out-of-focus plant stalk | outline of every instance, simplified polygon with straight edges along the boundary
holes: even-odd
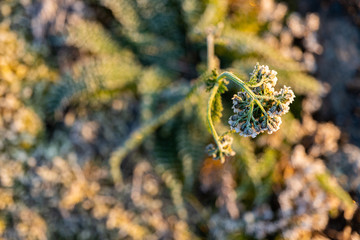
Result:
[[[176,103],[171,106],[166,110],[148,123],[133,131],[124,143],[113,152],[110,157],[110,164],[112,177],[115,183],[118,187],[122,187],[123,181],[122,176],[120,168],[122,161],[129,153],[140,145],[144,140],[147,137],[152,133],[159,127],[174,117],[183,109],[184,105],[197,89],[202,82],[203,81],[197,81],[191,88],[185,97]]]
[[[216,68],[216,62],[214,50],[214,36],[213,31],[209,30],[209,33],[207,35],[207,66],[209,71],[211,71]]]

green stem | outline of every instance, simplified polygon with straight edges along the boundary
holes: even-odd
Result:
[[[266,118],[267,116],[267,114],[261,103],[260,103],[258,99],[255,98],[254,100],[257,104],[263,113]]]
[[[212,120],[211,114],[214,98],[215,100],[215,95],[216,95],[219,88],[219,84],[221,80],[218,80],[218,81],[212,89],[209,99],[207,109],[207,120],[212,134],[216,144],[221,154],[222,150],[222,147],[219,141],[219,138]]]
[[[262,80],[258,83],[253,85],[249,85],[253,88],[258,87],[262,85],[264,83],[264,79],[260,79]]]
[[[217,79],[219,81],[224,78],[228,79],[239,85],[242,89],[248,93],[253,100],[255,97],[255,95],[249,87],[241,80],[236,76],[233,74],[229,72],[225,72],[221,74],[220,74]]]
[[[250,122],[251,117],[253,117],[254,101],[251,101],[250,110],[247,120],[247,123],[251,123]]]
[[[277,99],[275,97],[271,96],[265,96],[259,95],[255,95],[256,98],[261,99],[272,100],[276,101]]]

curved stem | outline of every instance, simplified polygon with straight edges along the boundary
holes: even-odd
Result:
[[[254,100],[257,104],[263,113],[266,118],[267,116],[267,114],[261,103],[260,103],[258,99],[255,98]]]
[[[254,103],[254,101],[252,101],[250,107],[250,111],[247,119],[247,123],[251,123],[250,122],[251,117],[253,117]]]
[[[250,95],[250,97],[254,99],[255,97],[255,95],[249,87],[241,80],[233,74],[229,72],[225,72],[221,74],[220,74],[217,79],[219,81],[224,78],[226,78],[232,81],[237,84],[245,91]]]
[[[215,94],[216,95],[219,88],[219,84],[221,80],[220,81],[218,77],[218,81],[212,89],[209,99],[207,109],[207,120],[212,134],[216,144],[221,153],[222,149],[221,145],[219,141],[219,137],[217,133],[214,125],[212,119],[211,113],[213,102],[215,98]]]
[[[277,99],[275,97],[271,96],[267,96],[255,95],[256,98],[261,99],[272,100],[276,101]]]
[[[261,86],[264,82],[264,79],[261,79],[260,82],[257,83],[253,85],[249,84],[250,86],[254,88],[257,87]]]

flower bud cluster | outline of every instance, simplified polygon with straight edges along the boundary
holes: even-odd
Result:
[[[279,91],[275,91],[275,86],[277,82],[277,72],[268,68],[270,67],[257,64],[246,85],[252,93],[244,90],[234,95],[232,108],[235,114],[231,116],[228,122],[232,130],[234,130],[242,136],[249,137],[247,136],[255,137],[260,133],[266,131],[270,134],[277,131],[281,124],[281,116],[289,111],[289,106],[293,101],[295,97],[294,93],[290,88],[285,86]]]
[[[226,135],[220,137],[219,140],[220,146],[220,150],[219,147],[215,147],[214,144],[209,144],[206,148],[207,153],[215,159],[215,160],[220,159],[223,161],[225,156],[234,156],[235,154],[231,147],[233,140],[234,139],[227,134],[224,134]]]
[[[253,90],[256,94],[260,94],[261,93],[269,95],[269,94],[273,94],[275,91],[274,86],[275,88],[278,79],[276,78],[277,72],[274,70],[270,70],[268,66],[264,65],[259,65],[259,63],[257,63],[253,71],[250,75],[250,79],[248,83],[250,87],[254,87],[254,90]]]

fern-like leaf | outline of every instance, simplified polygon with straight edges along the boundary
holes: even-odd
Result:
[[[98,23],[90,21],[74,18],[70,23],[68,30],[69,34],[67,39],[67,43],[71,45],[75,46],[84,51],[88,51],[95,54],[106,54],[111,55],[120,52],[122,48],[118,44],[106,30]]]

